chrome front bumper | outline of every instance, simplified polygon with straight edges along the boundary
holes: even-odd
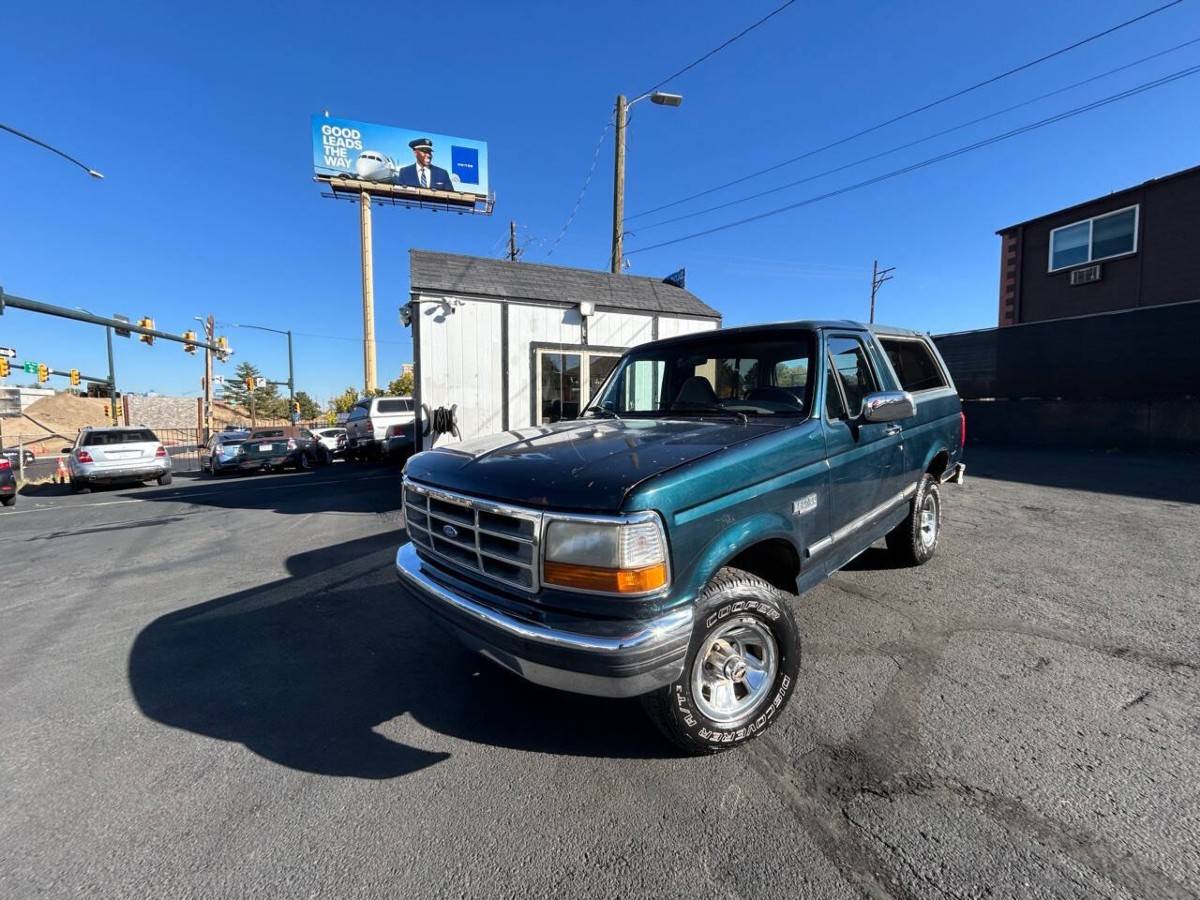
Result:
[[[693,626],[693,608],[676,609],[650,621],[628,623],[624,628],[604,631],[561,630],[518,619],[479,602],[424,571],[413,544],[407,542],[398,549],[395,562],[397,576],[409,593],[455,633],[469,647],[531,682],[567,691],[612,698],[637,696],[678,680],[682,673]]]

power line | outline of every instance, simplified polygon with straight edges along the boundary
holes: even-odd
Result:
[[[1066,46],[898,115],[842,138],[763,169],[688,196],[626,217],[627,221],[670,208],[746,181],[844,144],[955,99],[1085,45],[1180,4],[1184,0],[1171,0],[1165,4]]]
[[[627,251],[626,256],[676,244],[764,219],[882,182],[1011,138],[1113,103],[1200,72],[1200,64],[1065,112],[1011,130],[884,174],[835,190],[742,219],[673,239]]]
[[[572,224],[578,212],[593,177],[598,160],[600,151],[608,132],[613,126],[610,121],[605,126],[596,145],[588,171],[578,196],[569,216],[556,237],[551,243],[546,252],[547,258],[552,254]]]
[[[797,1],[795,0],[788,0],[786,2],[710,51],[664,79],[643,93],[643,95],[650,94],[709,59],[752,31],[756,29]]]
[[[926,136],[797,180],[773,186],[765,190],[692,212],[686,213],[639,227],[639,231],[645,231],[704,215],[785,190],[864,164],[952,133],[1121,72],[1200,42],[1200,36],[1156,53],[1002,109]]]

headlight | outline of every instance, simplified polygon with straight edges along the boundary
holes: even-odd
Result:
[[[669,581],[665,535],[657,518],[637,522],[611,523],[551,519],[545,532],[545,560],[543,568],[543,583],[562,588],[618,594],[644,594],[664,587]]]

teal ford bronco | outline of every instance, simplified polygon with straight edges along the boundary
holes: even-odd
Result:
[[[962,481],[965,423],[955,386],[931,339],[915,332],[848,322],[799,322],[705,332],[646,344],[626,352],[579,418],[450,445],[415,455],[406,464],[403,493],[408,542],[397,552],[396,567],[404,592],[485,657],[531,681],[570,691],[609,697],[639,697],[663,733],[687,752],[711,752],[749,740],[777,719],[797,684],[801,643],[790,602],[882,538],[897,559],[915,566],[930,560],[937,548],[941,521],[940,484]]]

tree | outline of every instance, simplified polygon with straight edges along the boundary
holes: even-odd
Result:
[[[314,421],[319,417],[320,413],[319,405],[305,391],[297,391],[294,396],[295,401],[299,404],[299,410],[301,421]]]
[[[388,395],[395,396],[410,396],[413,391],[414,381],[412,373],[406,372],[389,382],[386,391]]]
[[[290,416],[286,399],[280,397],[276,385],[268,385],[258,388],[251,392],[245,386],[246,379],[252,377],[257,380],[263,377],[259,369],[247,360],[238,364],[233,378],[226,380],[222,388],[222,399],[229,404],[242,407],[249,411],[253,395],[256,415],[265,418],[285,418]]]
[[[330,402],[330,408],[335,413],[348,413],[359,400],[360,396],[358,390],[353,387],[347,387],[343,393],[333,398]]]

